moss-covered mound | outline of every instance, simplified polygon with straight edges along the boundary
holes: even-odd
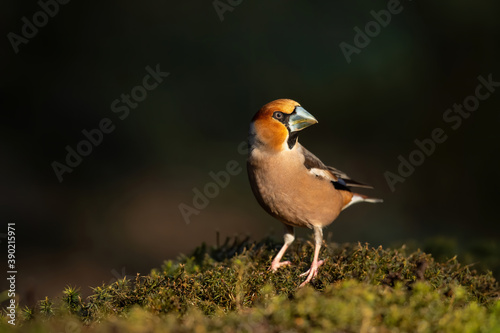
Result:
[[[303,279],[298,275],[307,270],[311,262],[313,245],[309,242],[297,242],[287,253],[287,259],[295,263],[273,274],[267,268],[280,245],[268,240],[256,243],[234,240],[216,248],[198,247],[191,256],[165,262],[161,268],[153,270],[151,274],[96,287],[91,296],[83,301],[75,288],[67,288],[59,300],[43,299],[35,309],[18,310],[23,313],[15,328],[7,323],[8,318],[3,316],[0,330],[5,331],[20,329],[27,332],[209,332],[266,332],[305,332],[318,331],[341,332],[500,332],[500,288],[491,273],[480,274],[452,259],[442,263],[435,262],[430,255],[417,251],[409,254],[405,248],[394,249],[372,248],[367,245],[353,244],[329,244],[322,248],[321,257],[326,259],[317,278],[308,287],[297,289]]]

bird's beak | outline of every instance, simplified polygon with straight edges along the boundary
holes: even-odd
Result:
[[[294,111],[290,116],[288,124],[291,132],[299,131],[314,124],[318,123],[318,121],[308,112],[303,108],[301,106],[297,106]]]

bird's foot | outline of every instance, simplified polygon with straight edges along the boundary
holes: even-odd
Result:
[[[291,264],[291,262],[290,261],[274,262],[274,260],[269,268],[269,270],[274,272],[278,270],[277,269],[283,266],[286,266]]]
[[[321,260],[317,262],[316,265],[314,263],[312,264],[310,269],[307,271],[299,275],[302,276],[307,276],[306,280],[298,287],[300,288],[304,286],[308,283],[314,278],[316,277],[318,272],[318,268],[324,263],[324,260]]]

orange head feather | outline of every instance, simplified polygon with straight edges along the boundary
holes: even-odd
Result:
[[[263,106],[255,115],[252,120],[254,127],[256,139],[267,147],[277,151],[281,150],[288,138],[289,134],[286,126],[272,115],[279,111],[285,114],[290,114],[301,104],[289,99],[278,99]]]

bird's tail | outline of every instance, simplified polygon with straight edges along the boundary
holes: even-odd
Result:
[[[353,204],[360,202],[378,203],[382,203],[383,201],[383,199],[375,198],[368,197],[368,196],[356,193],[353,193],[353,195],[350,202],[349,202],[341,209],[343,210],[352,205]]]

